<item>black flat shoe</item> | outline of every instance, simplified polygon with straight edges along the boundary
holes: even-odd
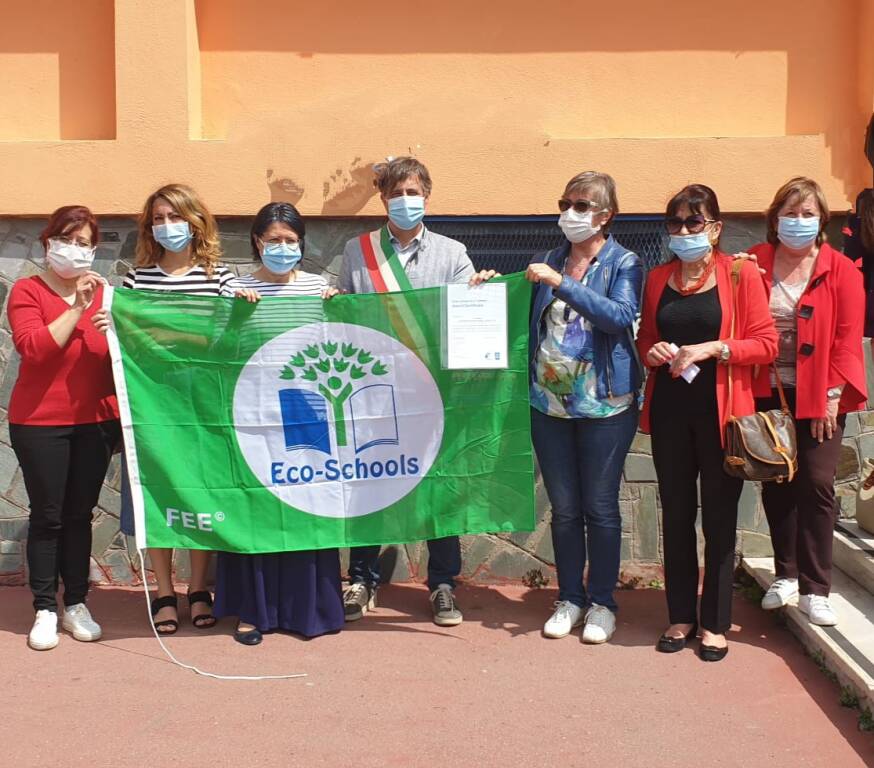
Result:
[[[241,631],[238,623],[238,627],[235,631],[233,636],[235,641],[248,646],[252,646],[260,644],[263,639],[262,633],[256,628],[249,630]]]
[[[663,634],[659,639],[656,646],[656,650],[663,653],[674,653],[683,650],[690,641],[696,637],[698,628],[697,624],[693,624],[693,626],[685,636],[680,638],[675,638],[669,637]]]
[[[699,651],[699,655],[702,660],[708,662],[717,662],[722,660],[728,653],[728,646],[722,648],[701,644]]]

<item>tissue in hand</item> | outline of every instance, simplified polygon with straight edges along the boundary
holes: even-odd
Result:
[[[680,374],[680,375],[686,382],[691,383],[699,373],[700,369],[696,364],[692,363],[687,366]],[[675,356],[679,352],[679,348],[674,343],[670,343],[670,349]]]

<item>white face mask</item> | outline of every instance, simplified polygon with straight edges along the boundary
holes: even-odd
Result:
[[[95,248],[80,246],[75,244],[62,242],[58,240],[49,239],[46,258],[49,265],[61,278],[68,279],[80,276],[90,269],[95,257]]]
[[[593,226],[593,220],[594,212],[590,210],[585,213],[578,213],[572,207],[567,210],[562,212],[559,217],[559,225],[565,236],[572,243],[579,243],[587,240],[600,232],[601,228]]]

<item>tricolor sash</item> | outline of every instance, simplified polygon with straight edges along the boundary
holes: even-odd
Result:
[[[406,346],[416,351],[420,358],[427,363],[440,359],[439,350],[430,348],[427,340],[430,336],[425,316],[411,295],[404,295],[403,292],[412,291],[413,287],[391,242],[387,224],[378,230],[360,235],[359,242],[367,269],[375,292],[380,293],[388,293],[401,292],[397,299],[387,306],[398,339]]]
[[[387,225],[375,231],[362,234],[359,239],[366,266],[375,292],[380,293],[412,290],[412,286],[400,260],[391,243]]]

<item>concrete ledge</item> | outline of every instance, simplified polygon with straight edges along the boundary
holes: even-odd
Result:
[[[860,708],[874,710],[874,597],[836,567],[833,572],[831,603],[840,620],[837,627],[819,627],[810,623],[806,615],[800,612],[795,599],[783,609],[790,629],[812,655],[819,655],[827,668],[835,673],[841,685],[852,687],[859,696]],[[772,558],[743,558],[742,566],[764,589],[768,588],[775,578]]]
[[[841,520],[835,526],[833,555],[834,565],[854,580],[872,595],[874,595],[874,536],[859,527],[855,520]]]

